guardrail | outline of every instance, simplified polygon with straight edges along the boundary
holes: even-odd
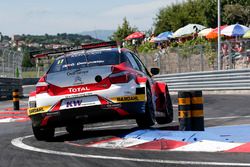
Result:
[[[12,93],[14,89],[18,89],[20,93],[20,98],[22,95],[23,90],[22,87],[22,81],[21,79],[7,78],[0,78],[0,99],[12,99]]]
[[[167,74],[154,76],[155,81],[162,81],[167,83],[170,91],[196,90],[249,90],[250,88],[250,69],[241,69],[239,70],[225,70],[217,71],[195,72],[185,73],[171,74]]]

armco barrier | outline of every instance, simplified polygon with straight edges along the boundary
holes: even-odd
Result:
[[[170,91],[180,91],[201,90],[250,90],[250,69],[242,69],[238,70],[224,70],[218,71],[196,72],[187,73],[167,74],[154,76],[155,81],[162,81],[167,83]]]
[[[19,91],[19,96],[22,97],[22,91],[23,93],[22,85],[22,81],[21,79],[7,78],[0,78],[0,99],[12,99],[12,94],[13,90],[18,89]]]

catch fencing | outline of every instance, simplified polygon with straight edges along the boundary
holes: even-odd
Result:
[[[21,78],[22,70],[22,65],[23,55],[21,52],[10,50],[12,49],[6,48],[0,48],[0,77],[3,78]]]
[[[18,89],[20,93],[20,96],[22,96],[22,82],[21,78],[22,70],[21,66],[22,64],[23,55],[21,52],[10,50],[12,49],[6,48],[0,48],[0,99],[11,99],[12,97],[12,93],[14,89]]]
[[[209,71],[218,70],[217,57],[217,43],[207,43],[203,45],[184,46],[174,47],[169,47],[157,51],[152,53],[142,54],[141,53],[140,58],[148,68],[155,67],[160,67],[160,74],[166,74],[179,73],[190,72]],[[250,68],[250,40],[231,40],[229,41],[224,41],[220,44],[222,46],[220,51],[221,59],[221,70],[240,69],[245,69]]]

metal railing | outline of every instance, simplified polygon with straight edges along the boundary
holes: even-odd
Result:
[[[240,69],[238,70],[226,70],[216,71],[196,72],[172,74],[170,74],[158,75],[153,78],[157,81],[162,81],[167,83],[170,91],[196,90],[250,90],[250,69]]]

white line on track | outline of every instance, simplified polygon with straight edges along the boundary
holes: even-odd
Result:
[[[154,159],[149,159],[131,158],[125,157],[107,156],[97,155],[85,154],[81,154],[66,152],[57,151],[45,149],[38,148],[24,144],[23,141],[23,140],[28,138],[33,137],[33,135],[29,135],[29,136],[20,137],[12,140],[11,142],[12,144],[13,145],[19,148],[31,151],[42,153],[50,154],[67,156],[83,158],[97,159],[112,160],[125,161],[142,162],[166,164],[170,164],[187,165],[201,165],[220,166],[250,166],[250,163],[238,163],[218,162],[211,162],[191,161],[168,160]]]
[[[221,117],[209,118],[205,118],[205,120],[215,120],[228,119],[233,119],[246,118],[250,118],[250,115],[246,116],[235,116]]]

